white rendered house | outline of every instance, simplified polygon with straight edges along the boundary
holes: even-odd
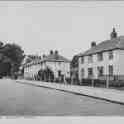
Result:
[[[50,51],[50,54],[46,56],[44,54],[43,57],[41,60],[37,61],[37,60],[27,64],[24,67],[24,77],[27,78],[32,78],[32,79],[37,75],[40,70],[46,70],[44,69],[49,68],[54,74],[54,78],[60,78],[58,77],[63,76],[63,78],[69,78],[70,76],[70,61],[64,57],[59,54],[58,51],[52,52],[54,51]]]
[[[37,75],[39,70],[40,70],[41,67],[40,60],[34,60],[29,63],[27,63],[23,65],[24,69],[24,78],[27,79],[34,79],[35,75]]]
[[[104,79],[108,76],[110,76],[114,78],[118,78],[120,80],[124,80],[124,36],[117,36],[117,34],[114,28],[113,29],[110,39],[102,42],[96,45],[96,43],[94,42],[91,43],[91,48],[85,52],[79,55],[79,70],[78,68],[79,74],[79,79],[80,81],[83,79],[90,79],[88,78],[95,79]]]

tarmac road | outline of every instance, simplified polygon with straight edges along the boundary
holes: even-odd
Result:
[[[78,95],[73,94],[56,90],[40,87],[38,87],[26,84],[16,83],[16,81],[8,79],[1,79],[0,82],[0,115],[14,115],[31,116],[35,115],[40,116],[95,116],[95,115],[99,116],[104,115],[102,116],[113,115],[124,115],[124,105],[116,104],[117,103],[112,103],[102,100],[100,100],[84,96]]]

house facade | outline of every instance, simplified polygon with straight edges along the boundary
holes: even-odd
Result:
[[[38,73],[38,72],[41,67],[41,65],[39,61],[35,60],[34,60],[29,63],[25,63],[27,64],[23,65],[24,69],[24,78],[27,79],[35,79],[35,77]]]
[[[117,33],[113,27],[113,30],[111,34],[110,35],[110,39],[102,42],[97,45],[95,44],[97,43],[93,42],[91,44],[91,48],[85,52],[79,55],[79,61],[78,59],[79,65],[79,70],[78,68],[79,74],[79,78],[80,82],[82,79],[99,79],[103,80],[107,78],[108,77],[115,78],[119,80],[124,80],[124,45],[124,36],[117,36]]]
[[[43,55],[43,56],[40,60],[36,60],[26,64],[24,67],[24,77],[27,78],[31,79],[35,79],[35,77],[39,74],[39,70],[40,71],[44,72],[47,68],[48,69],[53,73],[54,77],[54,79],[61,78],[66,79],[64,78],[69,78],[70,76],[70,61],[64,57],[59,54],[58,51],[52,52],[54,51],[50,51],[49,55]],[[48,78],[50,77],[45,77]],[[42,74],[41,75],[42,77]]]

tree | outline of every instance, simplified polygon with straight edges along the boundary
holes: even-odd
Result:
[[[78,62],[79,56],[77,55],[75,55],[72,60],[70,65],[71,67],[70,66],[71,70],[71,76],[72,84],[75,83],[79,82],[78,81]]]
[[[2,44],[2,42],[0,42],[0,51],[2,58],[1,63],[5,63],[7,61],[10,65],[11,63],[11,70],[13,73],[18,71],[22,61],[24,57],[24,52],[20,46],[16,44],[13,43],[11,44],[12,43]]]
[[[50,81],[53,82],[54,80],[54,73],[51,69],[47,67],[47,68],[43,70],[41,68],[38,73],[38,77],[42,80],[46,81]]]
[[[3,51],[4,55],[11,59],[14,63],[19,64],[21,63],[24,57],[24,52],[19,45],[15,44],[12,44],[8,43],[4,46]]]
[[[79,57],[75,55],[72,59],[71,64],[72,69],[73,68],[78,67],[78,59]]]

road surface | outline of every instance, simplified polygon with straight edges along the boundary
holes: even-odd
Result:
[[[107,115],[124,115],[124,105],[117,104],[108,102],[103,100],[100,100],[84,96],[78,95],[73,94],[56,90],[40,87],[38,87],[26,84],[16,83],[17,82],[9,79],[1,79],[0,82],[0,115],[14,115],[19,116],[17,115],[27,116],[31,116],[35,115],[40,116],[81,116],[93,116],[98,115],[96,116]]]

